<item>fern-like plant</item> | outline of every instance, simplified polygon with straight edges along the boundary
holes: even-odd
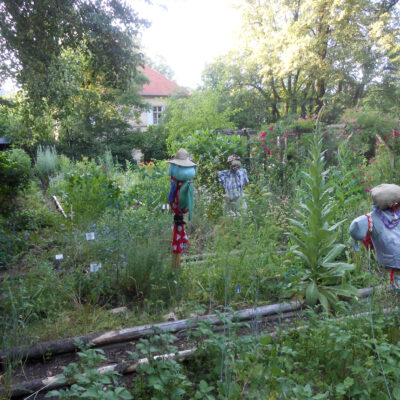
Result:
[[[357,289],[343,282],[343,278],[346,272],[355,269],[354,265],[341,261],[334,261],[340,256],[346,245],[338,244],[336,229],[343,221],[332,224],[334,216],[334,204],[331,194],[334,189],[325,181],[329,170],[325,170],[324,153],[322,149],[323,136],[319,135],[317,130],[310,141],[309,160],[309,170],[302,172],[306,189],[300,192],[299,207],[296,211],[296,218],[290,220],[291,226],[290,239],[293,244],[292,249],[293,253],[300,257],[304,268],[299,280],[295,285],[294,290],[301,299],[305,297],[307,305],[314,305],[318,302],[322,305],[323,309],[328,312],[338,304],[338,296],[350,297],[357,294]]]

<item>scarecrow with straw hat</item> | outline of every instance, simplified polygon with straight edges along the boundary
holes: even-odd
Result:
[[[169,174],[171,177],[171,187],[168,197],[168,201],[174,214],[174,221],[172,247],[173,259],[172,263],[173,267],[180,267],[181,255],[184,250],[189,247],[189,240],[184,228],[185,223],[183,214],[188,213],[188,218],[191,222],[193,215],[193,193],[194,191],[193,184],[190,180],[195,177],[196,169],[196,164],[190,159],[189,154],[186,149],[180,148],[174,158],[170,162]]]
[[[377,261],[382,265],[390,269],[390,279],[392,286],[396,292],[400,292],[400,186],[393,184],[381,184],[371,190],[371,195],[373,203],[373,209],[370,213],[360,216],[352,221],[349,231],[355,242],[354,247],[355,252],[359,250],[357,240],[362,240],[367,249],[374,249]]]

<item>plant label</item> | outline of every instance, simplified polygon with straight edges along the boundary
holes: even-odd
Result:
[[[55,257],[56,260],[62,260],[63,258],[63,254],[57,254]]]
[[[95,233],[93,232],[89,232],[91,233],[86,233],[86,239],[87,241],[92,240],[96,239],[95,238]]]
[[[235,290],[236,294],[242,293],[241,292],[242,287],[240,285],[236,285]]]
[[[170,208],[169,204],[163,204],[162,207],[162,209],[168,211]]]
[[[90,263],[90,272],[94,273],[98,271],[102,266],[102,264],[100,263]]]

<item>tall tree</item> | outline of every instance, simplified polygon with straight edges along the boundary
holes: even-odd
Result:
[[[265,81],[270,83],[272,91],[280,87],[282,100],[285,105],[284,113],[291,109],[295,112],[300,98],[307,99],[308,111],[318,111],[327,99],[345,90],[351,89],[353,93],[353,102],[357,102],[364,93],[367,86],[378,74],[388,55],[389,49],[384,47],[379,39],[384,37],[386,42],[396,42],[397,27],[388,21],[396,17],[398,0],[386,0],[378,2],[371,0],[242,0],[244,19],[244,45],[250,56],[248,62],[261,66],[261,73]]]
[[[131,79],[138,75],[137,67],[142,60],[137,41],[137,34],[144,23],[133,10],[117,0],[8,0],[0,0],[0,61],[2,77],[14,76],[33,102],[38,105],[42,105],[44,99],[51,103],[53,98],[49,92],[55,75],[50,73],[55,63],[60,68],[59,57],[64,49],[80,47],[84,41],[87,59],[85,84],[98,83],[109,87],[123,89],[130,86]]]

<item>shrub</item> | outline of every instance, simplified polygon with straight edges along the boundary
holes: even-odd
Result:
[[[34,169],[36,174],[42,183],[44,191],[46,190],[49,184],[50,177],[55,174],[58,167],[58,158],[57,153],[54,147],[42,147],[40,144],[37,149],[37,157]]]
[[[27,153],[21,149],[12,149],[0,153],[0,211],[9,209],[13,200],[14,200],[20,190],[26,188],[31,177],[31,160]]]

